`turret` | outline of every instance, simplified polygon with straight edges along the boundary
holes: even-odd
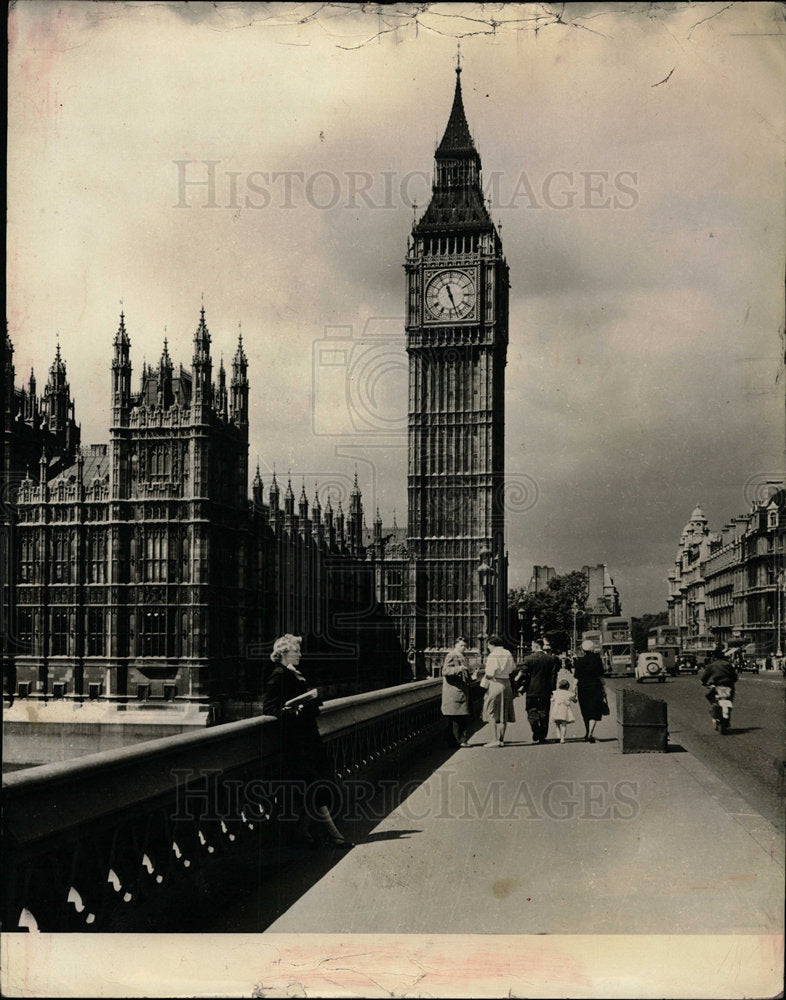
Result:
[[[261,510],[264,501],[263,498],[263,486],[260,472],[259,463],[257,463],[255,475],[252,484],[252,499],[254,507],[258,510]]]
[[[346,546],[345,525],[345,517],[343,511],[341,500],[339,498],[338,509],[335,520],[336,526],[336,544],[342,549]]]
[[[289,518],[290,522],[294,517],[294,505],[295,501],[291,483],[291,478],[289,478],[284,497],[284,512],[285,518]]]
[[[127,423],[131,401],[131,378],[132,368],[130,360],[130,340],[125,327],[123,310],[121,311],[119,326],[113,342],[112,379],[112,408],[114,425],[121,425]]]
[[[308,503],[305,491],[305,482],[303,481],[302,489],[299,501],[299,515],[301,522],[301,526],[308,518]]]
[[[272,481],[269,493],[269,522],[271,527],[275,528],[277,524],[280,514],[280,490],[277,481],[274,469]]]
[[[50,368],[48,381],[44,393],[44,419],[48,430],[59,437],[65,450],[71,452],[79,445],[79,432],[74,419],[74,404],[70,396],[70,387],[66,377],[66,366],[61,354],[60,345],[58,341],[54,360]]]
[[[27,394],[26,409],[23,415],[25,421],[35,427],[38,422],[38,408],[37,385],[33,369],[31,368],[30,376],[28,384]]]
[[[226,382],[226,373],[222,356],[220,362],[218,377],[216,408],[219,415],[226,421],[228,418],[228,400]]]
[[[195,405],[209,406],[212,401],[212,363],[210,353],[211,338],[205,320],[205,310],[203,305],[200,310],[200,320],[193,339],[194,345],[194,353],[192,361],[192,383],[193,391],[192,400]]]
[[[7,423],[15,417],[15,371],[13,363],[14,348],[7,329],[6,328],[5,339],[5,370],[3,374],[5,385],[4,384],[5,400],[5,411],[7,418]]]
[[[232,421],[242,425],[248,423],[248,400],[249,386],[247,376],[248,362],[243,347],[242,332],[239,332],[237,349],[232,363],[231,398],[231,406],[230,413]]]
[[[327,542],[330,549],[334,549],[336,545],[336,535],[333,510],[330,497],[328,494],[324,516],[324,526]]]
[[[324,539],[324,526],[322,522],[322,509],[319,499],[318,486],[315,482],[315,493],[311,508],[312,523],[314,532],[319,540]]]
[[[347,541],[353,552],[360,552],[363,547],[363,518],[362,495],[360,490],[356,471],[354,477],[353,489],[350,498],[350,508],[348,520],[348,536]]]
[[[159,363],[158,382],[158,406],[164,409],[168,409],[174,401],[172,384],[173,366],[168,350],[168,342],[165,337],[164,341],[162,355]]]
[[[41,499],[45,500],[47,497],[48,471],[48,460],[46,452],[46,448],[44,445],[39,461],[39,483],[41,487]]]

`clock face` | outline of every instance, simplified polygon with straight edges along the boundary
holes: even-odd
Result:
[[[473,313],[476,299],[475,287],[471,277],[464,271],[451,269],[440,272],[430,280],[426,288],[425,301],[428,316],[433,320],[441,321],[466,319]]]

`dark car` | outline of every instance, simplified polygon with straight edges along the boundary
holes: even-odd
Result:
[[[681,654],[677,661],[677,670],[679,674],[698,674],[698,662],[696,656],[692,654]]]

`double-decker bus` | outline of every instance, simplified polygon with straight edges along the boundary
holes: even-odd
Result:
[[[674,676],[678,673],[677,662],[680,652],[679,628],[675,626],[657,626],[649,630],[647,643],[649,651],[661,653],[664,667],[669,675]]]
[[[683,652],[693,653],[696,657],[700,666],[708,656],[712,656],[714,650],[717,646],[717,639],[708,634],[698,634],[700,635],[691,636],[686,639],[683,646]]]
[[[648,637],[648,649],[654,650],[657,646],[664,645],[674,645],[679,646],[679,628],[676,626],[660,625],[649,630]]]
[[[601,652],[605,674],[633,674],[635,665],[635,657],[632,640],[631,623],[629,619],[620,617],[610,617],[603,620],[601,628],[602,639],[601,644]]]
[[[590,630],[582,632],[581,637],[582,643],[587,640],[590,640],[594,644],[596,652],[600,653],[602,645],[602,632],[599,630]]]

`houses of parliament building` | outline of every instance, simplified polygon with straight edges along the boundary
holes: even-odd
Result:
[[[210,335],[203,308],[195,331],[192,367],[173,366],[166,341],[157,367],[143,366],[137,392],[132,391],[131,345],[123,314],[114,338],[111,371],[112,418],[109,443],[83,447],[59,344],[42,397],[37,395],[34,373],[25,388],[16,388],[12,341],[5,338],[4,478],[10,502],[4,503],[4,651],[6,694],[15,698],[193,703],[204,706],[221,698],[259,694],[264,660],[274,637],[285,630],[304,634],[323,676],[342,680],[350,687],[378,684],[395,675],[405,656],[375,599],[375,554],[381,551],[379,520],[374,525],[375,538],[364,537],[364,512],[357,482],[346,514],[302,493],[297,503],[290,481],[283,493],[274,475],[265,498],[258,468],[248,497],[248,364],[240,336],[229,377],[222,362],[213,380]],[[365,649],[380,650],[365,678],[351,677],[351,666]]]
[[[136,702],[192,706],[196,711],[227,698],[257,698],[272,639],[287,630],[304,636],[309,675],[325,686],[341,678],[346,693],[435,673],[459,633],[480,653],[488,630],[504,620],[507,557],[504,548],[504,375],[508,334],[508,269],[482,194],[480,159],[465,118],[459,66],[449,122],[436,152],[432,200],[412,230],[405,262],[407,289],[406,348],[409,358],[408,529],[384,530],[378,510],[369,532],[357,481],[344,509],[319,493],[309,502],[303,484],[297,500],[290,481],[282,492],[275,476],[264,490],[258,468],[248,490],[249,380],[241,335],[229,370],[212,371],[211,337],[203,307],[196,325],[190,368],[171,361],[166,340],[157,366],[143,366],[135,389],[132,385],[131,340],[122,312],[112,344],[109,443],[83,447],[59,344],[41,396],[32,371],[25,387],[17,386],[11,337],[4,342],[2,562],[5,693],[11,699],[97,701],[117,710]]]

